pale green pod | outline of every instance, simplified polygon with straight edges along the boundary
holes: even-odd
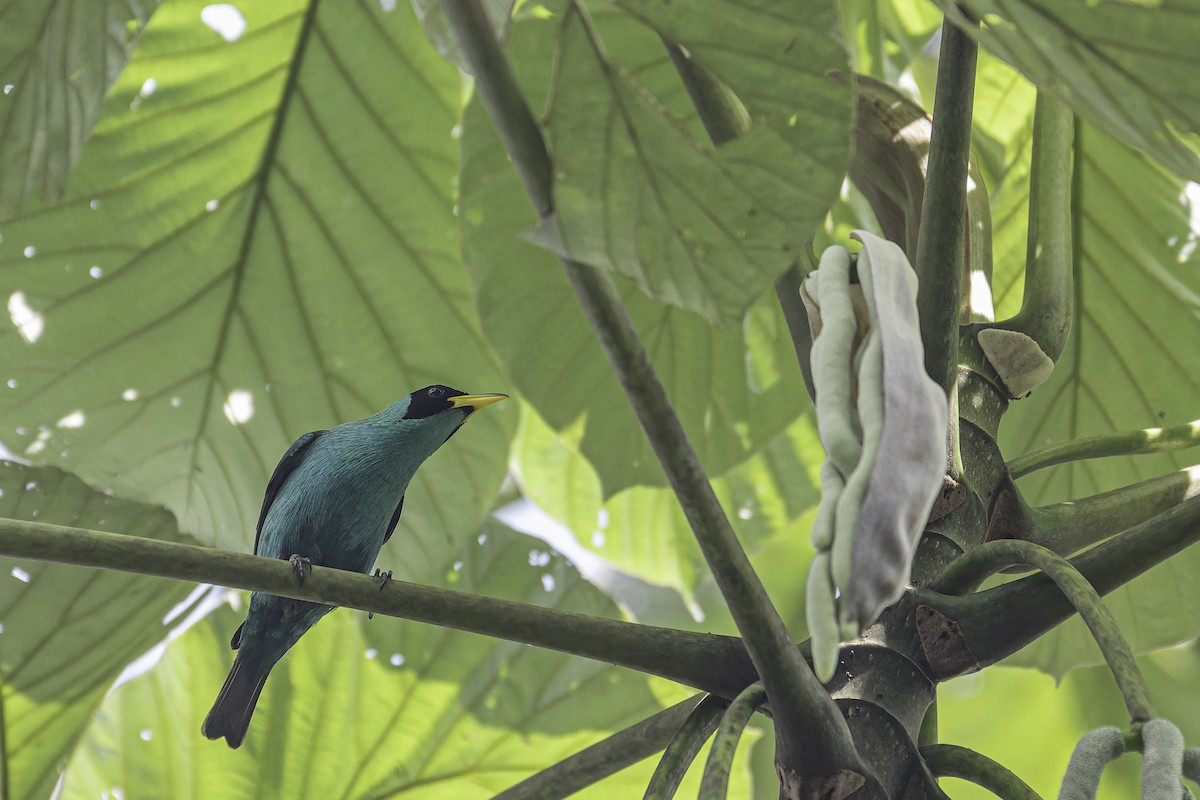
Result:
[[[818,552],[811,563],[806,586],[806,604],[805,613],[810,635],[811,652],[815,674],[823,684],[832,678],[837,665],[839,639],[835,603],[835,591],[829,568],[829,556],[827,552]]]
[[[816,404],[818,431],[827,455],[842,474],[849,474],[858,462],[861,450],[856,419],[851,407],[850,359],[857,323],[850,296],[849,281],[850,256],[845,248],[829,247],[822,255],[819,267],[818,299],[821,319],[821,331],[814,341],[811,353],[811,366],[817,395]]]
[[[819,551],[829,550],[833,541],[837,502],[844,486],[844,479],[830,459],[826,459],[821,466],[821,500],[814,519],[812,534],[812,542],[815,549]]]
[[[857,465],[847,478],[837,504],[832,552],[832,574],[836,585],[845,592],[852,583],[854,540],[859,512],[868,488],[884,423],[882,343],[878,328],[872,327],[859,354],[858,382],[859,386],[857,408],[863,431],[862,451]],[[843,596],[843,620],[848,607]]]
[[[1157,718],[1147,721],[1142,728],[1143,752],[1142,775],[1142,800],[1179,800],[1183,789],[1180,779],[1183,770],[1184,738],[1179,729],[1167,719]]]
[[[1125,744],[1122,732],[1114,727],[1104,727],[1085,734],[1078,743],[1070,759],[1057,800],[1095,800],[1103,771],[1106,766],[1125,752]]]

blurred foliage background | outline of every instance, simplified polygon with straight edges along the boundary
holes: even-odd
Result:
[[[0,326],[0,442],[14,459],[0,468],[0,515],[249,551],[263,486],[278,457],[298,434],[366,415],[429,382],[515,395],[430,460],[409,489],[399,530],[379,560],[398,577],[597,614],[720,632],[734,632],[688,529],[601,353],[469,82],[437,49],[453,53],[434,3],[286,0],[224,5],[192,0],[9,0],[0,10],[0,287],[10,318]],[[853,95],[831,72],[876,76],[931,106],[941,9],[923,0],[763,1],[750,10],[722,0],[696,0],[686,13],[653,3],[586,1],[589,25],[564,2],[523,2],[505,30],[509,55],[555,155],[562,231],[552,247],[612,272],[665,385],[752,559],[797,638],[804,637],[803,586],[822,450],[771,282],[808,247],[877,226],[847,176]],[[503,642],[340,610],[315,629],[276,670],[245,748],[235,753],[199,737],[199,723],[232,658],[226,644],[244,597],[160,580],[0,559],[0,785],[4,797],[485,797],[686,695],[664,681]],[[1001,442],[1009,457],[1050,442],[1193,419],[1200,390],[1200,195],[1196,151],[1200,96],[1189,72],[1200,27],[1200,3],[968,2],[985,19],[975,112],[975,153],[992,203],[997,315],[1015,312],[1022,290],[1034,80],[1059,90],[1082,117],[1077,163],[1077,313],[1068,350],[1051,380],[1008,415]],[[1071,622],[995,669],[949,683],[941,693],[942,739],[984,751],[1051,796],[1079,734],[1123,719],[1120,701],[1082,627]],[[1194,552],[1182,554],[1112,596],[1111,604],[1139,653],[1146,673],[1157,700],[1197,744],[1200,659],[1191,641],[1200,631]],[[754,120],[752,134],[717,150],[709,146],[657,33],[666,31],[740,94]],[[1057,467],[1021,481],[1034,503],[1080,497],[1187,465],[1186,455],[1166,454]],[[774,795],[770,746],[742,747],[733,796]],[[594,797],[638,795],[654,764],[644,763],[593,789]],[[1127,756],[1103,785],[1108,797],[1133,796],[1138,764]],[[758,58],[762,41],[797,40],[784,62]],[[971,786],[950,784],[955,798],[985,797]]]

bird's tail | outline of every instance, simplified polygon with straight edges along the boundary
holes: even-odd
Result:
[[[213,706],[202,724],[202,732],[207,738],[215,740],[224,737],[231,748],[238,748],[244,739],[252,714],[270,670],[259,675],[255,670],[248,670],[240,654],[235,660],[228,676]]]

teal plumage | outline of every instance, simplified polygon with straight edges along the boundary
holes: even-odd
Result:
[[[409,394],[371,417],[302,435],[283,456],[268,483],[258,522],[254,553],[280,559],[306,559],[313,565],[369,573],[382,547],[396,529],[409,481],[423,462],[454,434],[472,412],[506,397],[502,394],[471,395],[437,384]],[[297,639],[333,608],[326,605],[253,593],[245,623],[235,632],[231,645],[239,651],[226,681],[201,729],[209,739],[224,738],[233,749],[241,745],[259,695],[272,668]]]

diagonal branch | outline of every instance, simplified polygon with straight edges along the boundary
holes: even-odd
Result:
[[[1168,452],[1200,446],[1200,419],[1167,428],[1155,428],[1101,435],[1053,444],[1041,449],[1025,453],[1008,462],[1009,473],[1015,479],[1040,469],[1064,463],[1095,458]]]
[[[563,267],[687,518],[775,708],[785,710],[778,718],[780,765],[805,777],[830,776],[847,769],[865,773],[840,711],[815,678],[749,562],[707,478],[609,276],[603,272],[564,258]],[[476,86],[543,223],[553,214],[552,165],[544,142],[478,0],[448,0],[443,8],[476,78]]]
[[[698,703],[677,730],[666,747],[646,789],[642,800],[672,800],[695,758],[716,730],[730,701],[710,695]]]
[[[619,621],[394,580],[381,587],[377,578],[316,565],[300,585],[287,561],[125,535],[0,518],[0,555],[11,557],[123,571],[214,584],[342,606],[447,627],[556,650],[657,675],[732,699],[757,677],[740,640],[734,637],[701,634]]]

